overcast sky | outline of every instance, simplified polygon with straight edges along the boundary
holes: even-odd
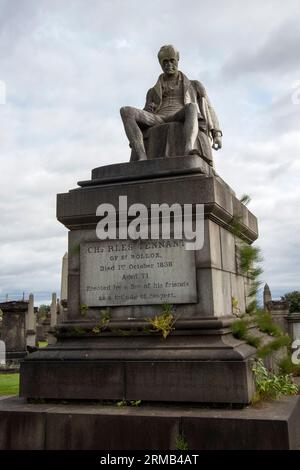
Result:
[[[0,79],[6,86],[6,103],[0,105],[0,147],[1,169],[0,202],[1,238],[0,299],[8,292],[11,298],[23,292],[34,292],[40,302],[50,302],[50,292],[56,291],[59,296],[61,259],[67,248],[67,231],[55,218],[56,193],[66,192],[80,180],[89,179],[91,169],[105,164],[129,161],[129,150],[119,115],[121,105],[143,106],[146,90],[154,84],[160,71],[156,56],[161,44],[172,43],[181,51],[180,69],[190,78],[202,81],[218,115],[224,135],[224,148],[214,154],[217,172],[233,187],[239,197],[246,192],[252,199],[249,208],[258,217],[260,234],[257,244],[262,248],[264,259],[262,280],[269,283],[274,297],[295,289],[300,290],[300,223],[299,219],[300,187],[300,77],[299,56],[300,30],[299,26],[300,0],[217,1],[187,0],[41,0],[0,0]]]

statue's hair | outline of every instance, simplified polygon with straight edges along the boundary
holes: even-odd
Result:
[[[161,63],[163,59],[167,56],[172,55],[174,55],[178,62],[179,58],[179,53],[175,48],[173,45],[165,45],[161,47],[158,53],[158,59],[160,63]]]

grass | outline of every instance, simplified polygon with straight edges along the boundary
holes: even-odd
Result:
[[[13,374],[0,374],[0,396],[9,395],[18,395],[19,391],[19,376],[18,372]]]

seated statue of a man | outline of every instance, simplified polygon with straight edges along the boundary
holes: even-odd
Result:
[[[179,53],[172,45],[165,45],[159,50],[158,59],[163,71],[154,87],[148,91],[145,106],[143,110],[128,106],[122,107],[120,111],[126,133],[136,160],[147,160],[142,130],[165,123],[178,122],[183,123],[184,147],[184,155],[198,154],[212,166],[212,154],[211,147],[218,151],[222,145],[222,134],[215,111],[211,105],[204,87],[199,81],[189,79],[178,69]]]

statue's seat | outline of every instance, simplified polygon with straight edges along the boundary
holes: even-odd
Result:
[[[180,122],[171,122],[154,126],[143,130],[144,139],[144,143],[148,159],[163,158],[180,156],[184,156],[184,124]],[[200,155],[207,161],[211,162],[212,166],[212,155],[210,139],[205,132],[199,130],[195,147],[199,152]],[[134,151],[131,152],[131,161],[135,161],[137,159]]]

